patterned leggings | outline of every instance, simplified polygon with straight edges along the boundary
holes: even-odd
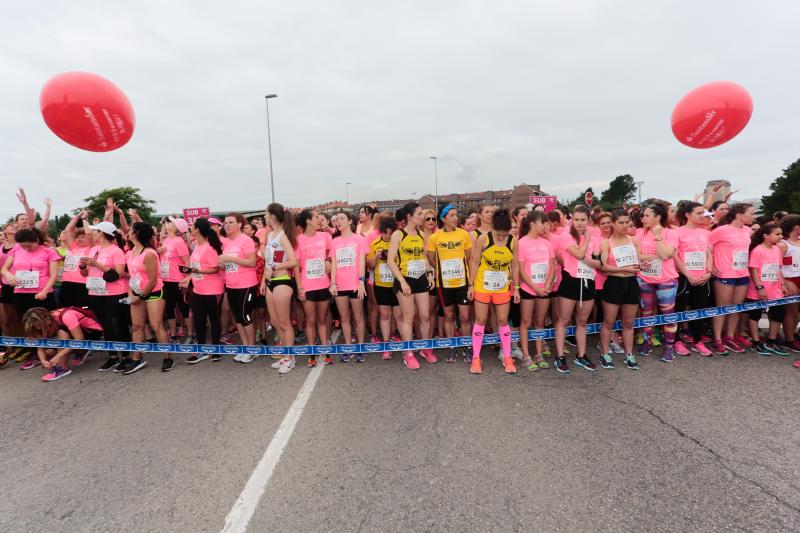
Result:
[[[637,278],[640,288],[640,297],[641,317],[655,316],[657,307],[660,314],[665,314],[674,312],[677,292],[678,280],[671,280],[660,283],[650,283],[644,282],[641,278]],[[665,341],[665,345],[673,345],[675,341],[677,329],[677,324],[667,324],[663,326]],[[653,327],[644,327],[643,332],[645,341],[650,342],[652,337]]]

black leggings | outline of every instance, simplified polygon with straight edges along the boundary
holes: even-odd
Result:
[[[81,283],[64,281],[62,282],[58,300],[58,307],[88,307],[88,292],[85,284]]]
[[[226,292],[230,308],[234,316],[236,324],[247,326],[252,323],[252,312],[255,298],[258,288],[257,286],[246,288],[226,288]]]
[[[125,297],[125,293],[120,295],[95,296],[89,295],[89,304],[91,309],[102,326],[104,333],[104,339],[107,341],[130,341],[129,326],[131,321],[130,316],[130,306],[119,303],[119,300]],[[109,354],[119,356],[119,352],[110,349]]]
[[[685,276],[680,275],[678,281],[677,294],[675,306],[675,312],[681,312],[688,309],[695,310],[699,310],[708,306],[711,293],[710,284],[707,282],[701,285],[697,286],[692,285]],[[695,343],[700,342],[707,325],[707,319],[698,319],[687,322],[689,328]]]
[[[192,315],[194,319],[194,325],[197,337],[198,344],[205,344],[207,337],[207,321],[210,323],[211,343],[216,345],[220,344],[221,329],[220,314],[220,303],[223,295],[201,295],[193,293],[190,298]]]
[[[184,319],[188,318],[189,312],[189,305],[184,298],[178,282],[170,282],[164,281],[163,285],[164,295],[164,299],[166,303],[164,318],[167,320],[171,320],[176,318],[176,306],[180,311]]]

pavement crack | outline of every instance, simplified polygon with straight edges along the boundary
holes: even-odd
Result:
[[[598,394],[608,399],[623,405],[628,406],[647,413],[661,424],[670,429],[682,438],[691,442],[711,455],[718,464],[736,478],[752,485],[781,504],[799,514],[800,514],[800,508],[790,502],[786,501],[763,484],[739,472],[727,464],[728,459],[724,457],[712,448],[702,442],[697,438],[688,434],[676,426],[669,422],[653,410],[633,402],[626,401],[602,391],[597,391]],[[792,488],[796,488],[793,484],[788,483]],[[731,461],[736,462],[742,463],[738,461]]]

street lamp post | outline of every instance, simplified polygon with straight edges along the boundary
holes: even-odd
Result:
[[[642,197],[642,185],[646,182],[642,181],[637,181],[636,183],[638,191],[638,202],[641,207]]]
[[[430,156],[428,157],[434,161],[435,181],[435,211],[438,215],[438,161],[437,156]]]
[[[267,121],[268,143],[269,164],[270,176],[271,198],[272,203],[275,203],[275,194],[274,186],[273,165],[272,159],[271,140],[271,136],[269,114],[269,99],[277,97],[277,94],[269,94],[265,96]]]
[[[351,185],[351,182],[346,182],[346,202],[348,209],[349,207],[349,185]]]

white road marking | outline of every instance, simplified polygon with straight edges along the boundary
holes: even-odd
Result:
[[[319,366],[310,372],[260,460],[227,516],[222,533],[245,532],[248,525],[264,493],[276,466],[298,423],[308,399],[313,391],[325,365],[321,360]]]

